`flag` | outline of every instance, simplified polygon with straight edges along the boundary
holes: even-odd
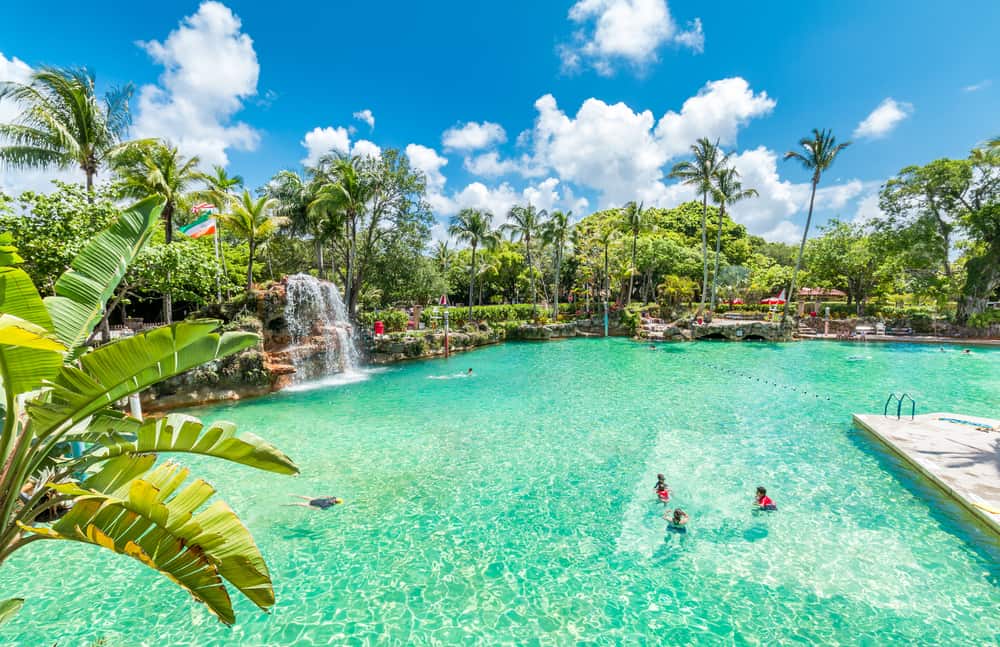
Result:
[[[206,235],[212,235],[216,233],[216,220],[206,215],[204,215],[186,227],[181,227],[180,230],[183,234],[195,239]]]

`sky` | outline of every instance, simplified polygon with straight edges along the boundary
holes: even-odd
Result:
[[[489,208],[499,225],[512,204],[530,202],[540,208],[572,210],[575,218],[632,200],[666,208],[695,197],[692,190],[669,179],[669,172],[699,136],[720,141],[741,174],[744,187],[756,188],[760,197],[738,203],[731,214],[752,233],[788,243],[801,237],[809,196],[809,173],[781,157],[814,128],[831,128],[839,141],[852,141],[820,183],[815,221],[867,219],[877,214],[878,187],[905,166],[960,155],[1000,131],[999,2],[975,0],[949,5],[931,0],[807,2],[696,2],[689,0],[565,0],[488,2],[263,1],[123,3],[60,1],[10,3],[0,21],[0,81],[22,82],[39,66],[88,66],[96,75],[99,89],[134,82],[132,135],[167,139],[208,167],[218,163],[258,188],[283,167],[296,169],[330,150],[368,156],[397,147],[428,177],[428,200],[436,216],[435,237],[444,238],[447,219],[463,207]],[[52,177],[79,179],[80,171],[0,169],[0,190],[45,189]],[[14,119],[18,107],[0,101],[0,122]]]

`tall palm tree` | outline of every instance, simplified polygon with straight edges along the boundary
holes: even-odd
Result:
[[[567,240],[571,233],[572,227],[570,223],[572,212],[564,212],[560,210],[555,210],[544,224],[542,231],[543,240],[554,247],[554,296],[553,319],[558,321],[559,307],[560,283],[563,256]]]
[[[342,225],[346,244],[345,298],[349,312],[353,315],[357,298],[358,286],[355,279],[358,222],[363,216],[373,189],[364,180],[359,170],[361,157],[336,156],[322,161],[327,164],[321,175],[325,178],[316,191],[314,200],[309,204],[309,211],[311,215]]]
[[[537,315],[537,299],[532,260],[532,239],[536,237],[548,213],[544,210],[538,210],[530,203],[524,206],[518,204],[511,208],[508,214],[508,223],[502,226],[503,230],[509,232],[512,242],[523,242],[525,246],[526,260],[531,288],[533,316]]]
[[[323,277],[327,271],[324,256],[324,245],[329,228],[329,222],[320,209],[310,210],[310,206],[316,198],[316,193],[321,183],[317,180],[309,181],[298,173],[290,170],[281,170],[264,186],[264,193],[277,201],[273,211],[276,215],[286,218],[292,233],[297,235],[308,234],[313,240],[318,276]]]
[[[712,188],[713,199],[719,206],[719,217],[712,282],[710,312],[714,312],[716,305],[716,297],[718,285],[719,262],[721,246],[721,239],[726,207],[745,199],[758,196],[758,192],[754,189],[743,189],[739,179],[740,175],[736,168],[727,167],[718,170],[714,175]]]
[[[617,237],[617,232],[614,227],[608,226],[604,226],[599,231],[596,238],[597,242],[602,246],[604,259],[603,268],[602,289],[604,301],[608,299],[610,292],[609,259],[609,249],[610,245]]]
[[[174,216],[179,204],[187,195],[195,183],[204,181],[205,175],[198,170],[199,158],[195,157],[185,159],[175,147],[158,142],[152,142],[123,151],[114,158],[114,167],[121,181],[120,190],[123,196],[140,199],[153,195],[160,195],[165,201],[161,216],[164,223],[166,244],[171,244],[173,239]],[[163,295],[164,319],[168,324],[172,323],[172,295],[169,289]]]
[[[230,213],[221,214],[220,219],[223,223],[234,235],[247,241],[249,245],[249,252],[247,278],[247,292],[251,291],[253,286],[253,265],[256,252],[278,228],[287,224],[287,220],[272,213],[276,203],[274,199],[264,196],[255,199],[248,190],[244,189],[240,197],[234,198]]]
[[[225,168],[219,165],[213,165],[212,173],[204,175],[203,180],[206,185],[205,189],[197,193],[198,199],[202,199],[216,207],[217,213],[221,213],[228,208],[234,195],[235,191],[243,187],[244,181],[242,175],[230,175]],[[228,270],[225,256],[222,249],[221,226],[218,226],[216,236],[216,251],[219,255],[224,274],[228,276]],[[227,281],[227,296],[231,296],[229,292],[229,281]],[[221,288],[219,288],[219,300],[221,304]]]
[[[694,161],[686,161],[675,164],[669,177],[679,179],[685,184],[696,187],[698,191],[702,195],[703,209],[702,228],[702,239],[703,279],[698,314],[704,310],[706,296],[708,291],[707,230],[707,211],[708,197],[712,190],[712,179],[715,173],[726,164],[728,156],[722,154],[717,143],[713,145],[707,138],[702,137],[691,148]]]
[[[150,143],[124,141],[131,119],[128,104],[134,90],[131,84],[109,90],[101,101],[96,95],[94,75],[85,68],[64,69],[45,67],[34,72],[26,84],[10,82],[0,83],[0,101],[7,99],[21,106],[23,110],[13,123],[0,124],[0,140],[7,143],[0,147],[0,163],[16,168],[63,167],[77,166],[85,173],[87,190],[91,200],[94,178],[100,169],[119,153],[137,143]]]
[[[636,267],[637,239],[639,234],[645,227],[645,214],[642,201],[637,204],[633,201],[627,204],[623,211],[623,216],[627,229],[632,235],[631,266],[631,270],[629,280],[628,294],[626,298],[627,303],[630,304],[633,290],[635,269]]]
[[[789,305],[795,295],[797,275],[800,267],[812,217],[817,186],[821,178],[822,173],[831,167],[839,153],[851,144],[851,142],[836,143],[835,137],[830,130],[824,130],[812,129],[813,136],[804,138],[799,141],[802,151],[789,151],[784,156],[785,160],[793,159],[798,161],[808,170],[812,172],[811,183],[812,187],[808,213],[802,239],[793,272],[789,290],[783,310],[782,322],[786,321]]]
[[[470,273],[469,294],[469,320],[472,321],[472,315],[474,288],[476,280],[476,263],[477,247],[482,246],[489,249],[495,247],[498,242],[498,235],[492,228],[493,215],[489,211],[467,208],[461,210],[451,218],[448,232],[459,240],[466,242],[470,245],[472,254]]]

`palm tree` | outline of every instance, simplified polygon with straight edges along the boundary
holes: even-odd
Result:
[[[336,225],[341,225],[344,229],[346,248],[345,298],[349,313],[353,315],[357,298],[357,289],[361,287],[355,284],[357,237],[358,222],[365,212],[366,205],[373,189],[365,182],[359,170],[360,157],[337,156],[320,161],[327,166],[320,174],[327,179],[322,182],[316,192],[314,200],[309,204],[309,213],[315,217],[320,217]]]
[[[239,175],[229,175],[225,168],[219,165],[213,165],[213,170],[211,174],[206,174],[202,178],[206,185],[205,190],[197,192],[197,196],[216,207],[217,213],[222,213],[230,204],[235,190],[242,188],[244,181],[243,177]],[[223,273],[228,276],[228,270],[225,255],[222,251],[221,226],[216,233],[216,250],[222,265]],[[217,283],[218,296],[221,304],[221,290],[218,278]],[[229,282],[227,279],[227,296],[231,296],[229,292]]]
[[[531,244],[532,238],[536,238],[541,227],[547,216],[547,212],[543,210],[538,210],[530,203],[525,206],[517,205],[511,208],[508,214],[508,223],[502,226],[502,230],[509,231],[512,242],[523,242],[525,246],[529,280],[531,288],[533,316],[537,315],[536,292],[533,269]]]
[[[599,231],[596,238],[597,242],[602,246],[604,259],[603,268],[603,284],[602,286],[603,298],[606,302],[609,296],[610,292],[609,259],[609,249],[610,245],[617,237],[617,232],[612,226],[604,226]]]
[[[123,141],[131,122],[128,104],[134,89],[131,84],[109,90],[101,101],[95,94],[95,78],[86,68],[65,69],[45,67],[34,72],[26,84],[10,82],[0,83],[0,101],[8,99],[22,106],[22,111],[12,124],[0,124],[0,140],[9,143],[0,148],[0,163],[17,168],[33,168],[54,166],[60,168],[78,167],[85,173],[87,190],[92,201],[93,181],[100,168],[121,152],[135,145],[152,141],[132,142]]]
[[[560,283],[563,254],[565,250],[566,242],[572,230],[570,223],[572,212],[565,212],[557,210],[552,213],[550,218],[544,225],[542,231],[543,240],[547,243],[553,245],[555,254],[554,265],[554,298],[553,319],[558,321],[559,307]]]
[[[139,199],[156,194],[166,200],[161,216],[164,222],[166,244],[172,243],[174,215],[178,206],[194,183],[204,181],[206,176],[197,169],[200,159],[196,157],[185,159],[176,148],[159,142],[154,142],[139,146],[135,146],[119,154],[114,160],[114,167],[121,181],[120,190],[123,196]],[[163,295],[164,321],[172,324],[172,295],[169,289]]]
[[[487,211],[467,208],[461,210],[451,218],[448,232],[459,240],[466,242],[470,245],[472,254],[470,273],[469,296],[469,320],[472,321],[472,315],[474,288],[476,276],[476,259],[477,247],[481,245],[486,248],[491,249],[499,242],[497,233],[492,229],[492,223],[493,215]]]
[[[450,246],[450,241],[446,241],[437,240],[431,250],[432,258],[436,266],[442,274],[446,274],[451,265],[454,255],[454,251]]]
[[[251,291],[253,282],[253,266],[255,255],[259,246],[263,243],[279,228],[287,223],[286,219],[271,213],[277,203],[274,199],[264,196],[255,199],[245,188],[242,195],[233,199],[233,204],[230,213],[220,215],[220,219],[227,228],[235,235],[247,241],[249,245],[249,252],[247,278],[247,292]]]
[[[679,179],[685,184],[697,187],[703,198],[702,239],[703,279],[698,314],[704,310],[706,296],[708,292],[707,231],[707,209],[708,197],[712,190],[712,179],[716,172],[724,166],[728,156],[722,155],[717,143],[713,145],[708,139],[703,137],[690,147],[695,160],[681,162],[675,165],[670,173],[670,177]]]
[[[323,248],[329,228],[327,214],[320,209],[310,210],[310,206],[316,198],[316,192],[321,184],[317,181],[307,181],[302,175],[290,170],[283,170],[278,172],[264,188],[264,192],[267,196],[276,200],[274,214],[288,219],[290,230],[295,234],[309,234],[312,238],[316,259],[318,276],[325,276],[325,264]]]
[[[805,245],[810,227],[817,187],[823,172],[830,168],[840,152],[851,144],[850,141],[837,144],[831,130],[823,130],[813,129],[813,138],[803,138],[798,142],[804,152],[790,151],[783,156],[785,160],[793,159],[798,161],[808,170],[812,172],[811,184],[812,188],[807,218],[799,251],[792,275],[791,283],[782,315],[782,323],[786,320],[790,302],[795,298],[795,292],[797,275],[800,268]]]
[[[645,227],[645,215],[642,201],[637,205],[633,200],[625,206],[623,214],[624,219],[627,229],[632,235],[631,270],[629,280],[629,285],[628,294],[626,299],[628,304],[630,304],[632,295],[634,276],[636,265],[636,253],[637,239],[639,234]]]
[[[740,174],[735,168],[727,167],[718,170],[713,179],[713,201],[719,205],[719,220],[718,224],[712,285],[710,311],[714,312],[716,304],[716,295],[718,284],[719,261],[721,246],[721,239],[726,207],[745,199],[758,196],[758,192],[754,189],[743,189],[739,180]]]

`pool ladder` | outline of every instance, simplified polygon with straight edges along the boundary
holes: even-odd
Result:
[[[898,421],[901,417],[902,409],[905,400],[909,400],[911,404],[911,420],[915,419],[915,408],[916,404],[912,397],[905,393],[899,396],[894,393],[891,393],[886,402],[884,408],[884,417],[889,417],[889,405],[895,400],[897,404],[896,409],[896,417]]]

